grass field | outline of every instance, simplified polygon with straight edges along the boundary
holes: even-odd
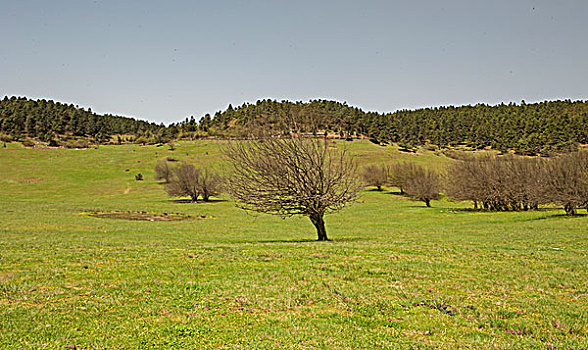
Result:
[[[78,349],[193,348],[536,348],[580,349],[588,347],[588,216],[567,218],[560,208],[518,213],[487,213],[471,211],[469,204],[434,200],[432,209],[391,192],[364,191],[360,202],[325,219],[330,242],[315,242],[316,234],[309,219],[251,215],[237,209],[227,196],[210,203],[184,203],[168,198],[161,185],[152,179],[155,162],[164,156],[189,160],[221,170],[227,166],[222,157],[222,143],[208,141],[180,144],[173,152],[164,147],[126,145],[84,150],[25,149],[16,143],[0,150],[0,348],[15,349],[63,348],[74,343]],[[350,152],[362,163],[410,159],[440,169],[451,160],[432,154],[408,155],[365,142],[350,142]],[[195,218],[177,221],[137,221],[91,217],[86,213],[111,210],[186,214]],[[145,181],[134,181],[138,172],[144,174]]]

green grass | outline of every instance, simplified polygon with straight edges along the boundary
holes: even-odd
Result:
[[[586,348],[588,327],[588,217],[567,218],[557,209],[518,213],[484,213],[465,210],[470,204],[434,200],[432,209],[391,192],[364,191],[360,202],[326,219],[330,242],[315,242],[316,234],[308,218],[285,219],[244,213],[225,197],[219,202],[194,204],[173,202],[152,178],[155,161],[167,155],[224,170],[220,142],[181,143],[174,152],[165,147],[107,146],[89,150],[25,149],[14,143],[0,149],[0,348],[19,349],[57,348],[76,343],[78,348],[258,348],[263,349],[286,348]],[[431,153],[405,154],[364,142],[350,142],[350,152],[363,163],[411,159],[441,169],[451,160]],[[112,210],[180,213],[207,218],[203,219],[161,222],[133,221],[91,217],[82,213]],[[430,305],[447,304],[453,315],[420,304],[424,302]],[[134,174],[141,172],[146,181],[135,181]]]

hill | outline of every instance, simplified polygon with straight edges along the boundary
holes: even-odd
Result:
[[[154,135],[165,136],[167,130],[165,126],[132,118],[112,115],[100,115],[80,107],[50,100],[34,100],[23,97],[6,97],[0,101],[0,132],[14,139],[19,139],[25,137],[36,138],[56,146],[60,141],[69,138],[85,138],[101,144],[110,141],[110,135],[128,135],[137,138],[144,136],[150,137]]]
[[[235,136],[254,133],[262,129],[274,133],[326,133],[338,135],[343,138],[368,137],[379,143],[396,143],[411,146],[431,145],[442,148],[460,146],[476,149],[491,148],[503,151],[512,150],[524,154],[534,154],[564,151],[576,148],[578,144],[588,143],[588,101],[549,101],[531,104],[502,104],[494,106],[481,104],[456,107],[452,106],[399,111],[385,114],[365,111],[336,101],[318,100],[303,102],[261,100],[254,104],[247,104],[234,108],[230,105],[225,111],[219,111],[212,118],[209,114],[202,118],[198,126],[200,130],[212,135]],[[195,126],[194,121],[185,120],[176,126],[182,131]]]
[[[588,101],[548,101],[530,104],[502,104],[493,106],[482,104],[455,107],[451,106],[398,111],[391,113],[368,112],[341,102],[325,100],[314,100],[303,102],[260,100],[253,104],[246,103],[237,107],[230,105],[226,110],[217,112],[214,116],[206,115],[198,120],[192,117],[183,121],[166,126],[126,117],[110,115],[100,115],[80,107],[50,100],[33,100],[23,97],[5,97],[0,103],[0,134],[9,139],[37,138],[52,145],[67,145],[68,140],[81,138],[90,142],[101,143],[112,143],[112,136],[117,135],[116,142],[161,143],[178,138],[192,139],[211,136],[223,138],[241,137],[263,133],[276,134],[292,134],[327,135],[350,140],[354,138],[370,138],[373,142],[383,144],[396,143],[408,149],[418,146],[426,146],[434,148],[451,148],[456,147],[474,149],[490,148],[504,152],[509,150],[528,155],[547,154],[575,149],[580,144],[588,144]]]

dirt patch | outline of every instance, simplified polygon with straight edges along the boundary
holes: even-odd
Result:
[[[43,179],[36,177],[34,178],[26,178],[19,180],[20,183],[25,184],[34,184],[39,183],[43,181]]]
[[[142,211],[93,211],[87,212],[80,213],[83,215],[100,218],[119,219],[137,221],[172,221],[194,219],[204,219],[209,217],[203,216],[194,216],[178,213],[158,213]]]

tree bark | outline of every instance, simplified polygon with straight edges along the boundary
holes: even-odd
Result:
[[[323,216],[323,214],[314,214],[310,216],[310,219],[317,231],[318,237],[318,241],[326,241],[328,240],[325,227]]]

